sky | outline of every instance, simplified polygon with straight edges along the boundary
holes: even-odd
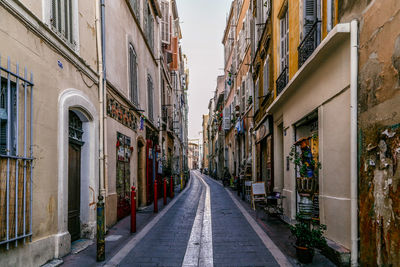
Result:
[[[189,138],[198,138],[202,129],[202,114],[208,114],[208,104],[215,90],[217,82],[217,76],[223,74],[224,60],[222,41],[227,17],[232,0],[178,0],[176,1],[180,18],[183,39],[181,41],[183,53],[187,55],[188,59],[189,75],[189,89],[188,93],[189,111]]]

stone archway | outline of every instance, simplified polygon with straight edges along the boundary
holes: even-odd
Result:
[[[146,196],[146,151],[145,142],[143,138],[139,138],[137,142],[137,154],[138,152],[137,159],[137,165],[138,163],[137,170],[137,188],[138,200],[137,205],[140,206],[145,206],[147,201]]]
[[[71,244],[71,236],[68,230],[68,191],[69,131],[69,112],[72,111],[81,119],[84,133],[82,140],[84,143],[81,149],[81,167],[80,174],[81,178],[80,195],[80,207],[81,237],[92,238],[95,236],[96,228],[96,214],[95,205],[98,193],[99,176],[98,149],[99,145],[98,136],[98,114],[95,107],[84,93],[75,89],[67,89],[60,94],[58,105],[58,207],[58,232],[55,238],[55,257],[61,257],[69,253]]]

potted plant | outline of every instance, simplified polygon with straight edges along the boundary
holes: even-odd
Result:
[[[326,229],[326,225],[320,224],[315,221],[304,220],[300,215],[296,216],[297,223],[294,225],[290,225],[290,230],[293,236],[296,240],[295,244],[297,259],[302,263],[311,263],[316,249],[323,249],[326,245],[326,241],[323,234]]]

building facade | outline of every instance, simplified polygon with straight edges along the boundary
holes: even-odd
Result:
[[[19,1],[0,1],[1,26],[0,63],[1,89],[0,120],[0,166],[2,170],[0,181],[0,266],[39,266],[54,258],[60,258],[71,251],[71,242],[80,239],[93,239],[96,235],[96,207],[100,196],[105,197],[105,215],[107,228],[130,213],[130,186],[136,186],[138,198],[137,205],[144,206],[151,203],[155,179],[162,180],[175,156],[178,163],[177,178],[187,169],[187,117],[188,111],[187,94],[189,73],[186,58],[178,42],[182,35],[175,1],[96,1],[90,2],[73,0]]]
[[[96,32],[96,19],[100,20],[97,2],[70,1],[70,5],[62,12],[57,12],[61,7],[53,1],[0,1],[1,31],[0,57],[1,95],[2,100],[1,109],[1,164],[2,172],[0,180],[0,244],[1,248],[0,266],[40,266],[50,259],[62,257],[70,252],[71,240],[78,238],[93,238],[96,233],[96,204],[99,193],[99,124],[100,114],[99,95],[98,58]]]

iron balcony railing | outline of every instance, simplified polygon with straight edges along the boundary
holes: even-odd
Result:
[[[284,67],[284,68],[276,81],[277,95],[279,95],[281,93],[288,83],[288,66]]]
[[[320,25],[321,21],[317,20],[312,26],[308,32],[303,40],[298,47],[298,67],[300,68],[311,55],[318,46],[320,42],[320,33],[321,29]]]

